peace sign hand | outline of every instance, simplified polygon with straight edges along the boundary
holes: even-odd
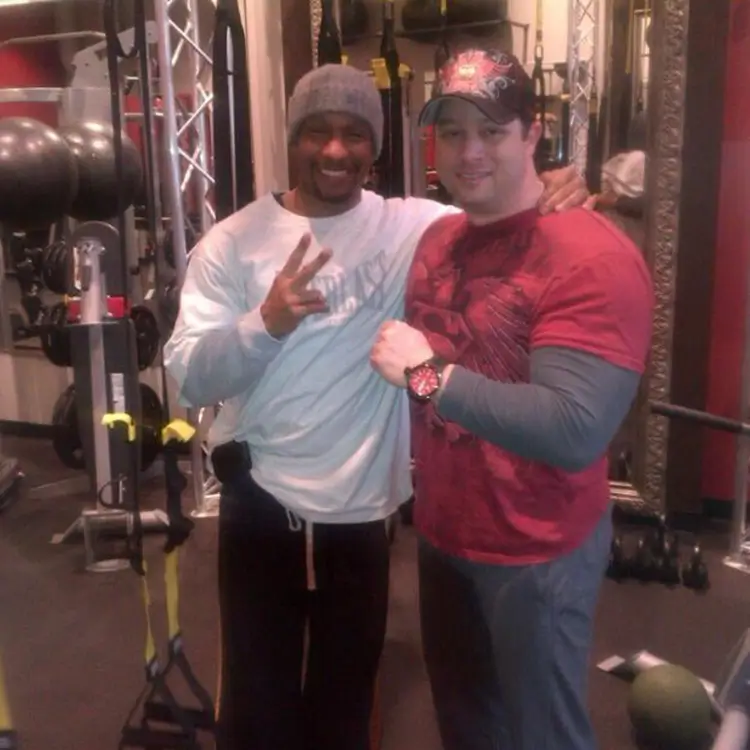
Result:
[[[311,244],[311,234],[305,234],[291,254],[284,266],[277,275],[261,308],[261,315],[268,333],[275,338],[281,338],[293,332],[304,318],[311,314],[328,312],[328,307],[325,297],[317,290],[307,288],[309,283],[330,259],[333,253],[328,249],[324,249],[309,263],[301,265],[305,255]]]

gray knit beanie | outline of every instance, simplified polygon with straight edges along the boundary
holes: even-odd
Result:
[[[372,131],[376,157],[381,152],[383,138],[384,120],[380,97],[374,83],[367,73],[351,66],[338,64],[326,64],[310,71],[299,80],[288,102],[288,140],[290,144],[295,139],[304,120],[311,115],[334,112],[348,114],[362,119],[368,123]]]

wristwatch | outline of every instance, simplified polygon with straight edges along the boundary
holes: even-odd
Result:
[[[438,357],[433,357],[413,367],[405,369],[405,373],[408,397],[419,403],[426,403],[430,401],[440,388],[442,383],[442,373],[448,363]]]

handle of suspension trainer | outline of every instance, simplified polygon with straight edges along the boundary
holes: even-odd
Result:
[[[119,430],[123,436],[125,441],[131,449],[137,438],[137,432],[135,422],[129,413],[115,413],[108,413],[103,416],[101,421],[103,426],[106,426],[110,430]],[[101,505],[107,508],[112,509],[120,508],[123,504],[123,486],[122,477],[112,479],[98,490],[98,500]],[[104,496],[107,487],[112,488],[112,492],[116,494],[112,500],[106,500]]]
[[[658,415],[676,419],[682,419],[697,423],[703,426],[720,431],[743,435],[750,435],[750,424],[729,418],[686,407],[660,402],[650,402],[650,408],[651,412]]]

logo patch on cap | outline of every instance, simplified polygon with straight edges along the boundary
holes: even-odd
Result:
[[[504,54],[491,55],[481,51],[471,51],[459,55],[454,60],[448,61],[441,72],[440,94],[460,93],[476,95],[488,98],[495,98],[498,90],[505,90],[515,82],[514,73],[515,63]]]

